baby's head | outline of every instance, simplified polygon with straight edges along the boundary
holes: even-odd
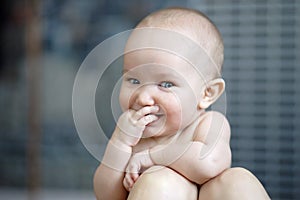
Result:
[[[211,86],[220,90],[214,94],[209,94],[217,97],[210,104],[214,102],[222,93],[225,87],[225,84],[221,76],[222,67],[224,59],[224,46],[221,34],[218,29],[209,18],[199,11],[193,9],[173,7],[175,8],[167,8],[152,13],[139,22],[130,37],[125,48],[124,67],[127,65],[132,65],[131,61],[136,59],[136,54],[149,51],[145,54],[149,54],[150,49],[157,52],[164,54],[168,51],[173,53],[185,60],[197,71],[197,73],[205,83],[206,89],[211,90]]]
[[[173,8],[169,8],[152,13],[141,21],[134,30],[130,36],[125,49],[124,62],[124,72],[123,81],[120,94],[120,102],[123,110],[129,109],[138,110],[146,106],[152,106],[156,105],[160,107],[158,114],[159,119],[147,129],[158,127],[163,127],[167,129],[162,132],[174,132],[174,130],[185,127],[198,117],[201,112],[212,104],[224,91],[225,83],[220,77],[223,60],[223,44],[222,39],[218,30],[209,19],[199,12],[189,9]],[[153,130],[153,133],[158,132]]]

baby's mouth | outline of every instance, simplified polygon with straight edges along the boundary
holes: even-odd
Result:
[[[156,115],[154,116],[160,117],[164,115],[163,113],[150,113],[145,115],[145,116],[152,115]]]
[[[161,120],[164,115],[163,113],[151,113],[147,115],[154,115],[158,118],[157,119],[146,125],[149,126],[147,127],[154,125],[159,121]]]
[[[159,114],[154,114],[155,116],[160,117],[164,115],[163,113],[157,113]]]

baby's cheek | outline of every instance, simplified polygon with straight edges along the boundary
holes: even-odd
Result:
[[[177,105],[170,105],[171,108],[168,109],[167,117],[167,121],[171,122],[173,124],[178,127],[180,127],[180,125],[182,121],[182,111],[181,106]]]
[[[119,101],[121,109],[124,111],[129,109],[130,98],[128,94],[125,94],[121,92],[119,97]]]
[[[135,90],[129,88],[124,85],[122,85],[120,90],[119,99],[120,105],[123,111],[124,110],[128,110],[130,108],[131,104],[134,99],[134,92]]]

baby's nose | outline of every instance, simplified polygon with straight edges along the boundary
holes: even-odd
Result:
[[[148,86],[142,86],[142,87],[138,89],[136,96],[136,100],[135,100],[138,105],[143,107],[144,106],[150,106],[155,105],[154,94],[154,92],[150,85],[146,85]]]

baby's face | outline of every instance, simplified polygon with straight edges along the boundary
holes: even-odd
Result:
[[[199,116],[200,110],[198,106],[201,88],[205,84],[198,72],[184,60],[176,55],[160,50],[147,50],[139,50],[125,55],[124,60],[124,71],[123,80],[120,93],[120,104],[123,110],[133,109],[137,111],[143,107],[157,105],[159,109],[158,113],[153,113],[159,118],[147,126],[144,132],[144,137],[161,136],[175,134],[177,131],[186,127]]]

